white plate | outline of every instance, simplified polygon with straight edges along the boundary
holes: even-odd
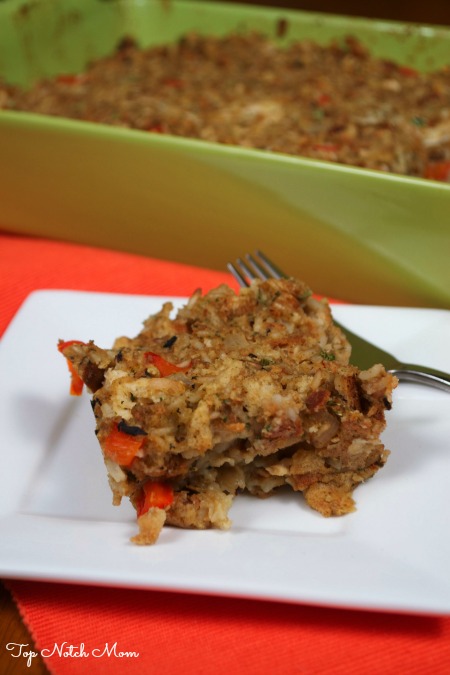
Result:
[[[20,309],[0,344],[0,419],[3,477],[0,495],[0,576],[226,595],[335,606],[421,613],[450,613],[450,540],[448,533],[450,458],[450,397],[447,393],[403,383],[397,390],[384,439],[392,453],[384,470],[355,492],[358,511],[342,518],[325,519],[305,506],[300,495],[280,495],[264,501],[244,496],[237,498],[231,512],[234,525],[230,531],[188,531],[165,527],[155,547],[135,547],[128,540],[136,531],[134,513],[128,503],[113,508],[99,447],[93,433],[94,423],[87,394],[75,399],[68,395],[69,379],[66,365],[56,349],[57,339],[95,339],[98,344],[108,347],[117,335],[138,333],[143,319],[160,308],[162,298],[42,290],[31,295]],[[335,306],[336,318],[404,358],[450,371],[450,311],[352,306]]]

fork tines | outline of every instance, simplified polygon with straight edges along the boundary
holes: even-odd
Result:
[[[239,284],[244,287],[249,285],[253,279],[257,279],[266,280],[272,278],[278,279],[286,276],[280,269],[265,256],[261,251],[257,250],[252,254],[245,254],[245,261],[241,258],[237,258],[235,263],[228,263],[227,266],[229,270],[233,275]]]

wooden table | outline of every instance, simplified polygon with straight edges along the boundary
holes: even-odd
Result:
[[[46,675],[48,672],[40,656],[33,658],[33,664],[29,669],[23,659],[19,659],[12,657],[10,652],[7,651],[6,646],[9,643],[15,643],[29,645],[29,650],[35,650],[33,641],[23,623],[15,603],[6,587],[0,583],[0,673],[3,675],[20,675],[26,672],[32,675]]]

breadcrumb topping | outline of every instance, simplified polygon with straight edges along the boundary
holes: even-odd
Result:
[[[410,67],[375,57],[353,35],[324,46],[311,41],[295,41],[284,47],[258,33],[242,33],[218,37],[190,34],[184,36],[176,43],[142,49],[130,39],[125,39],[113,54],[90,64],[82,74],[64,74],[38,82],[27,91],[11,86],[0,86],[0,107],[94,122],[153,133],[160,133],[311,158],[411,176],[450,181],[450,70],[449,66],[423,74]]]

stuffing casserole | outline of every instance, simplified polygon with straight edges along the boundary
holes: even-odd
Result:
[[[103,453],[115,505],[127,496],[136,508],[139,532],[132,540],[138,544],[154,544],[164,524],[187,528],[229,528],[228,512],[236,494],[245,491],[263,498],[284,487],[303,493],[306,502],[324,516],[338,516],[354,511],[353,489],[374,475],[384,464],[389,453],[379,438],[385,427],[385,410],[390,408],[396,379],[378,363],[364,372],[350,364],[351,347],[342,332],[334,325],[327,301],[314,298],[305,283],[292,279],[253,282],[237,294],[224,285],[204,295],[198,290],[174,316],[171,303],[166,303],[158,314],[148,317],[136,338],[118,337],[112,349],[103,349],[92,342],[60,341],[59,350],[68,361],[72,376],[72,393],[80,394],[84,383],[91,392],[97,437]]]
[[[450,67],[425,74],[387,60],[373,57],[365,47],[353,37],[324,46],[308,41],[297,41],[282,49],[270,38],[254,33],[241,33],[219,38],[188,33],[176,43],[142,49],[130,39],[125,39],[111,56],[95,61],[81,74],[66,74],[38,82],[28,91],[12,86],[0,86],[0,108],[34,112],[136,129],[150,133],[162,133],[313,158],[411,176],[450,180]]]

